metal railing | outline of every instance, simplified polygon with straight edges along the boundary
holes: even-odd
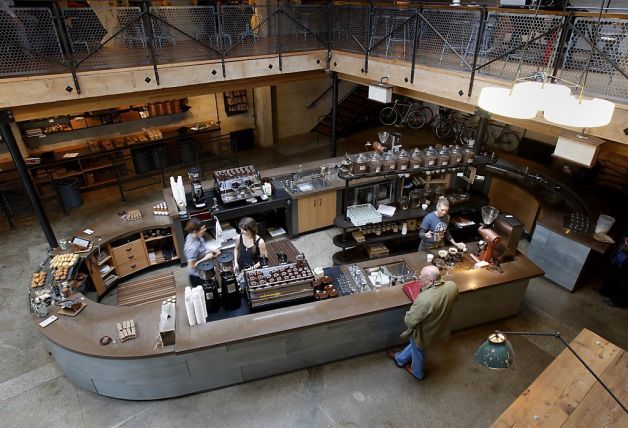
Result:
[[[369,61],[373,57],[406,61],[410,66],[409,81],[414,82],[416,65],[450,69],[469,76],[470,82],[468,94],[472,92],[474,78],[479,74],[510,81],[515,77],[520,61],[522,77],[547,70],[552,75],[577,83],[581,81],[590,51],[594,49],[586,91],[588,96],[601,96],[628,104],[628,15],[615,10],[604,16],[598,28],[596,14],[579,12],[534,14],[530,11],[510,11],[482,6],[459,8],[421,4],[411,7],[383,7],[372,5],[342,5],[266,7],[244,5],[213,7],[192,6],[168,7],[151,7],[146,3],[141,7],[67,8],[12,8],[14,17],[0,10],[0,77],[63,73],[73,73],[75,90],[81,91],[77,72],[152,65],[155,79],[159,85],[159,66],[172,63],[213,61],[216,65],[209,65],[207,72],[228,78],[225,63],[236,58],[259,56],[277,56],[282,70],[282,56],[288,53],[323,49],[364,54],[363,73],[368,74]]]

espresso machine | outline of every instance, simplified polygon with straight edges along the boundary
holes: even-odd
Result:
[[[217,259],[220,269],[222,304],[227,309],[236,309],[240,307],[241,303],[239,285],[236,278],[234,268],[234,255],[226,252],[219,255]]]
[[[193,168],[188,171],[188,175],[190,179],[191,183],[191,191],[192,199],[193,203],[196,208],[204,208],[206,205],[206,200],[204,195],[204,191],[201,184],[201,172],[199,168]]]
[[[206,307],[209,313],[213,313],[218,311],[220,307],[220,298],[218,281],[215,275],[215,264],[212,260],[208,260],[196,264],[199,271],[199,278],[203,281],[202,285],[205,296]]]

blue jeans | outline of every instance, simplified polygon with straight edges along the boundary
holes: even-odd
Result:
[[[395,362],[400,366],[404,366],[409,363],[411,364],[413,374],[418,380],[423,380],[424,376],[424,351],[416,346],[415,342],[410,338],[410,342],[402,351],[395,353]]]

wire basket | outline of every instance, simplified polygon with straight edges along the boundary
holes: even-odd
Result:
[[[365,225],[369,223],[380,223],[382,220],[382,215],[370,204],[363,204],[361,205],[357,205],[351,206],[347,208],[347,216],[355,226],[361,226]]]

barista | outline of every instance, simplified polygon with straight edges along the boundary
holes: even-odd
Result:
[[[444,246],[444,237],[453,245],[461,249],[465,247],[463,243],[456,243],[449,231],[449,223],[450,217],[448,213],[450,205],[448,199],[444,198],[440,198],[436,205],[436,210],[430,213],[425,216],[421,225],[419,233],[421,240],[419,247],[419,251],[425,251]]]
[[[236,246],[234,252],[234,266],[236,270],[252,268],[258,268],[260,264],[259,260],[261,256],[268,257],[266,245],[264,241],[258,234],[258,226],[254,219],[250,217],[243,217],[239,223],[240,233],[236,238]]]
[[[202,262],[213,258],[220,254],[220,250],[210,251],[206,250],[204,235],[206,231],[206,227],[204,223],[197,218],[193,217],[186,225],[185,230],[187,233],[184,246],[184,253],[188,261],[187,268],[190,280],[192,286],[202,285],[202,281],[199,276],[199,272],[197,265]]]

